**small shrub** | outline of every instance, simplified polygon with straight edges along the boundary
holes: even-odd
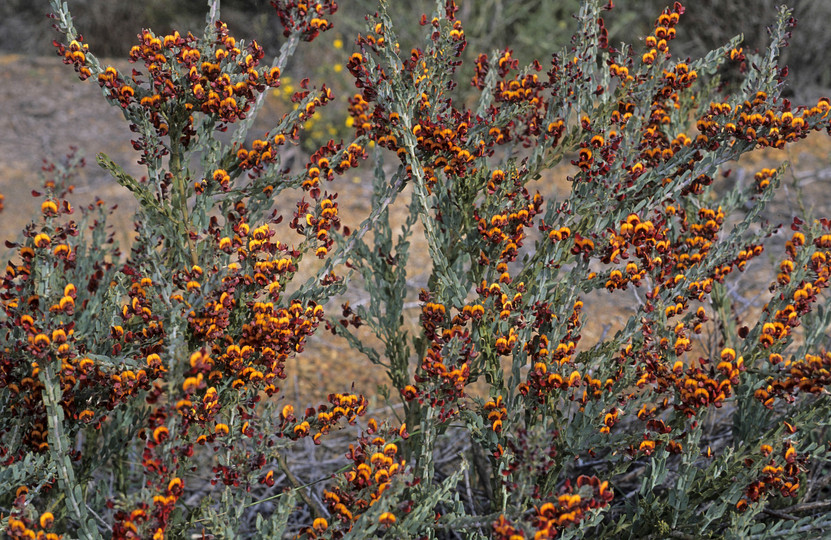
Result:
[[[831,272],[831,220],[793,217],[764,309],[751,321],[737,322],[731,283],[785,229],[760,219],[779,187],[782,170],[761,169],[750,184],[715,190],[722,166],[757,148],[782,148],[820,130],[831,132],[829,99],[798,108],[779,96],[785,71],[776,63],[792,22],[783,7],[767,51],[752,57],[736,39],[696,60],[676,60],[670,49],[685,10],[679,2],[661,12],[640,47],[610,47],[599,1],[583,2],[570,47],[521,70],[509,49],[478,55],[471,80],[479,102],[471,108],[459,99],[456,76],[467,41],[452,0],[422,18],[423,46],[403,51],[382,3],[345,64],[358,90],[348,101],[354,137],[314,148],[300,172],[290,172],[282,159],[319,108],[333,100],[331,89],[302,81],[276,125],[264,135],[248,135],[253,121],[299,43],[331,29],[335,2],[272,1],[285,30],[282,48],[271,66],[260,65],[265,53],[256,42],[240,43],[231,36],[212,0],[203,35],[142,32],[129,57],[137,66],[130,74],[101,64],[78,34],[66,5],[52,1],[60,56],[125,114],[146,176],[134,179],[104,154],[96,161],[137,198],[136,240],[125,255],[111,242],[106,206],[99,201],[77,211],[66,201],[77,157],[54,169],[40,194],[42,215],[26,228],[4,273],[2,300],[0,504],[11,511],[1,524],[11,538],[273,537],[294,533],[307,538],[419,537],[532,538],[795,537],[827,528],[827,434],[829,369],[827,281]],[[367,413],[368,399],[349,388],[304,411],[280,397],[286,366],[324,326],[389,375],[389,416],[362,420],[341,470],[332,470],[321,496],[298,478],[286,457],[304,441],[316,444]],[[332,181],[370,156],[375,161],[370,212],[353,232],[341,225]],[[411,245],[420,236],[430,258],[415,328],[406,312]],[[586,344],[584,324],[629,289],[634,299],[612,334]],[[534,181],[563,161],[571,164],[570,192],[558,200],[534,191]],[[369,301],[331,316],[333,299],[362,285]],[[719,76],[731,63],[746,67],[734,91],[719,86]],[[273,208],[276,198],[297,198],[286,224]],[[391,208],[408,208],[401,230],[392,228]]]

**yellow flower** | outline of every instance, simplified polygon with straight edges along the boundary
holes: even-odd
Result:
[[[343,44],[344,45],[342,40],[338,38],[334,40],[333,45],[335,49],[339,49],[343,48]]]

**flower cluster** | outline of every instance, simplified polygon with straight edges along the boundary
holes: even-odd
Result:
[[[786,99],[772,108],[769,97],[765,92],[759,91],[753,98],[733,107],[728,103],[712,103],[706,113],[698,120],[697,127],[700,133],[695,143],[705,147],[711,147],[726,136],[741,141],[745,141],[764,147],[782,148],[787,144],[807,137],[810,132],[827,128],[827,120],[831,105],[831,100],[821,97],[813,107],[798,107],[794,109]]]
[[[114,270],[111,263],[97,263],[87,270],[76,267],[75,253],[83,247],[78,238],[78,223],[68,218],[74,210],[65,198],[66,188],[52,184],[45,194],[34,192],[44,198],[40,222],[28,228],[26,242],[15,246],[18,263],[9,263],[3,276],[2,306],[6,317],[3,324],[7,331],[7,347],[0,357],[0,387],[7,391],[7,411],[23,429],[20,448],[6,456],[8,465],[23,457],[23,450],[45,453],[49,448],[47,440],[47,410],[42,400],[47,385],[55,384],[59,404],[74,433],[89,423],[99,429],[108,412],[146,392],[157,375],[141,365],[156,334],[145,323],[153,324],[153,314],[140,304],[139,296],[144,292],[137,282],[122,313],[124,320],[137,316],[127,334],[118,326],[119,337],[133,343],[120,365],[105,365],[91,358],[90,344],[79,340],[75,328],[79,321],[89,316],[92,308],[107,292],[100,279]],[[36,281],[48,273],[52,273],[49,289],[38,289]],[[122,354],[122,344],[110,344],[114,354]],[[101,209],[93,206],[83,211],[86,216]]]
[[[14,540],[60,540],[63,536],[50,531],[54,522],[54,517],[52,513],[47,511],[41,514],[39,518],[33,523],[32,520],[22,517],[9,516],[5,532],[7,536]]]
[[[78,73],[81,80],[86,80],[93,74],[87,64],[87,53],[89,49],[89,45],[83,42],[83,38],[79,36],[78,39],[71,40],[68,46],[55,40],[53,43],[57,50],[58,55],[63,57],[63,62],[68,65],[73,65],[74,69]]]
[[[339,484],[324,492],[324,499],[333,516],[338,522],[338,529],[344,532],[351,530],[353,523],[366,511],[381,500],[384,494],[400,476],[406,473],[406,462],[398,456],[399,450],[397,445],[379,434],[375,420],[370,420],[368,431],[358,440],[358,446],[351,445],[346,457],[352,462],[351,468],[342,475]],[[384,525],[392,525],[398,520],[392,512],[383,512],[378,520]],[[405,432],[403,426],[398,433],[391,431],[390,436],[398,436]],[[409,510],[403,509],[404,514]]]
[[[159,136],[168,135],[173,128],[172,136],[178,138],[186,148],[196,133],[193,113],[200,112],[218,123],[220,130],[222,125],[245,119],[253,104],[257,94],[280,84],[280,67],[258,68],[265,52],[254,40],[241,50],[235,38],[229,35],[227,25],[218,22],[214,31],[214,41],[204,43],[189,33],[185,37],[176,32],[159,38],[146,29],[139,36],[139,43],[130,50],[130,61],[144,63],[145,75],[134,70],[132,77],[126,77],[111,65],[98,74],[99,85],[106,90],[109,99],[124,108],[147,116]],[[133,143],[148,156],[148,150],[140,139]],[[137,132],[140,126],[133,126]]]
[[[831,353],[825,352],[820,355],[807,354],[804,359],[783,362],[784,370],[783,377],[779,379],[774,378],[763,388],[757,389],[754,395],[768,407],[772,407],[775,397],[784,397],[789,400],[793,399],[793,395],[799,392],[818,394],[824,393],[831,382]],[[781,355],[774,353],[769,356],[772,364],[782,363]]]
[[[495,259],[507,263],[515,260],[522,246],[527,234],[524,230],[533,226],[535,218],[540,214],[544,198],[538,193],[531,196],[528,190],[515,184],[514,188],[506,191],[504,196],[514,204],[506,208],[502,207],[487,218],[478,216],[490,209],[477,209],[474,214],[478,219],[478,231],[486,242],[485,257],[489,260]],[[502,181],[504,173],[498,169],[491,174],[492,181]],[[517,183],[521,181],[515,176],[512,181]]]
[[[530,517],[531,532],[533,539],[554,539],[566,528],[578,525],[593,510],[605,507],[613,500],[614,494],[607,481],[600,481],[596,476],[589,477],[584,475],[577,478],[575,485],[576,489],[569,479],[564,483],[555,502],[547,502],[535,508],[535,513]],[[500,515],[496,522],[492,524],[493,537],[502,540],[512,540],[526,538],[523,529],[510,522],[504,515]]]
[[[805,456],[800,456],[790,439],[783,443],[781,450],[781,456],[773,455],[773,447],[767,444],[761,445],[760,451],[761,455],[766,461],[760,472],[758,479],[753,481],[744,489],[743,496],[737,503],[736,507],[739,512],[745,511],[750,504],[756,503],[768,493],[777,493],[783,497],[795,497],[800,487],[800,479],[806,468],[806,461]]]
[[[320,33],[331,29],[334,25],[326,18],[336,13],[339,4],[330,0],[303,2],[298,2],[294,0],[272,0],[271,4],[276,10],[278,16],[284,28],[284,36],[298,35],[302,40],[312,42]]]
[[[330,89],[324,85],[316,94],[306,90],[294,93],[292,99],[298,106],[297,120],[278,133],[266,134],[264,139],[255,139],[249,150],[240,146],[236,149],[237,166],[239,170],[248,172],[249,177],[254,178],[262,174],[265,167],[279,162],[280,152],[280,147],[286,144],[287,139],[294,140],[298,138],[298,132],[303,121],[309,121],[315,114],[315,109],[324,106],[334,98]],[[341,148],[333,142],[317,151],[334,153]],[[272,71],[279,69],[275,67]]]
[[[137,507],[128,513],[123,510],[118,510],[115,514],[115,522],[113,528],[113,539],[130,540],[140,538],[151,538],[155,540],[163,540],[165,536],[165,530],[169,521],[177,499],[183,494],[184,484],[180,478],[172,478],[164,490],[164,494],[157,495],[153,497],[152,507],[146,503],[139,503]]]
[[[418,399],[418,403],[429,403],[431,407],[438,407],[441,420],[448,419],[460,411],[454,407],[458,400],[466,395],[466,388],[471,376],[470,369],[480,353],[475,350],[470,330],[463,327],[472,310],[450,320],[444,305],[430,302],[426,291],[422,291],[422,299],[425,303],[422,308],[421,324],[425,334],[429,340],[429,346],[414,378],[416,386],[408,385],[402,389],[402,396],[407,400]]]

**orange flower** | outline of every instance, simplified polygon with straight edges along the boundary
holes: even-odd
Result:
[[[42,248],[48,246],[51,241],[51,239],[47,233],[41,233],[37,235],[36,234],[34,242],[36,246]]]
[[[170,493],[180,493],[183,489],[183,481],[177,477],[173,477],[169,483],[167,488]]]
[[[58,210],[56,203],[50,200],[42,202],[41,209],[42,213],[48,216],[57,214]]]
[[[50,528],[54,521],[54,517],[52,513],[47,511],[40,516],[39,521],[41,528],[46,529]]]
[[[169,430],[164,426],[158,426],[153,432],[153,440],[158,444],[160,444],[169,437]]]

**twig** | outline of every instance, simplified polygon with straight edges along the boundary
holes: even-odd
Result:
[[[479,445],[474,443],[472,446],[472,455],[477,474],[484,489],[489,503],[493,503],[493,489],[489,481],[490,476],[488,472],[487,463]]]
[[[669,536],[672,538],[676,538],[684,540],[697,540],[698,537],[685,533],[678,531],[671,531]]]
[[[468,468],[464,468],[464,477],[466,492],[469,502],[470,500],[471,513],[475,512],[475,504],[470,483],[469,470]]]
[[[700,537],[698,537],[679,531],[673,530],[668,533],[668,538],[677,538],[683,540],[696,540]],[[647,540],[656,540],[660,538],[666,538],[666,537],[658,535],[652,534],[647,537]]]
[[[632,287],[631,290],[638,304],[642,307],[645,305],[643,300],[641,298],[637,291],[637,287]]]
[[[764,508],[762,513],[775,517],[782,519],[788,520],[795,521],[799,519],[797,516],[777,510],[769,508]]]
[[[495,512],[487,515],[455,518],[451,523],[439,523],[435,525],[436,528],[442,530],[449,529],[454,530],[476,528],[489,528],[499,517],[503,513],[499,512]]]
[[[797,504],[786,508],[781,509],[782,512],[792,513],[803,512],[807,512],[824,509],[830,507],[831,507],[831,501],[816,501],[814,502]]]
[[[293,473],[281,453],[276,453],[277,462],[279,466],[297,492],[316,517],[325,517],[327,512],[313,499],[305,489],[305,487]]]
[[[112,532],[113,530],[111,526],[98,514],[88,505],[90,504],[86,504],[87,509],[108,531]]]

